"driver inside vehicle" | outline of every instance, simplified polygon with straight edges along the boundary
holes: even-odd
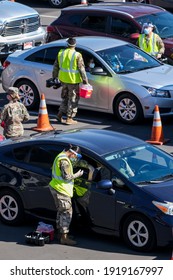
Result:
[[[135,176],[134,172],[133,171],[129,165],[126,159],[122,158],[118,158],[115,163],[116,168],[126,177],[128,178],[131,177]]]

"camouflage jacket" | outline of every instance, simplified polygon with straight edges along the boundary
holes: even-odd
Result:
[[[83,83],[88,83],[88,79],[86,74],[85,67],[82,55],[81,56],[80,52],[77,58],[77,63],[79,72],[83,81]],[[52,75],[52,78],[58,78],[59,71],[58,56],[57,57],[54,63]]]
[[[1,112],[0,117],[0,121],[2,122],[3,120],[5,124],[4,131],[4,136],[9,138],[10,137],[15,137],[22,136],[24,131],[22,123],[29,120],[30,116],[25,106],[21,103],[17,101],[13,102],[14,101],[10,101],[9,103],[5,105]]]

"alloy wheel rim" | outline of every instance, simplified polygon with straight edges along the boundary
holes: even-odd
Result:
[[[31,87],[27,85],[23,85],[19,87],[19,94],[21,102],[27,107],[31,106],[33,104],[34,100],[34,93]]]
[[[133,221],[129,224],[127,233],[128,235],[128,237],[131,243],[137,247],[141,247],[145,246],[148,241],[149,237],[149,233],[147,228],[144,223],[140,222],[142,221],[134,220],[136,221]]]
[[[119,108],[118,106],[119,115],[121,116],[121,118],[127,121],[131,121],[135,119],[137,113],[137,109],[135,104],[132,100],[128,98],[124,98],[124,100],[123,98],[119,104]]]
[[[6,220],[11,221],[15,219],[17,217],[18,213],[18,206],[14,198],[8,195],[3,196],[0,200],[0,212],[2,217]]]

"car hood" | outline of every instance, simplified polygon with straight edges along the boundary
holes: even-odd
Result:
[[[125,75],[121,75],[122,80],[130,82],[139,84],[140,85],[146,85],[158,88],[159,87],[167,86],[171,86],[172,89],[173,87],[173,66],[167,65],[166,64],[158,67],[155,67],[147,70],[137,71],[139,72],[130,73]]]
[[[166,201],[173,202],[173,180],[171,180],[171,181],[163,183],[155,184],[153,184],[146,186],[143,187],[143,190],[149,194],[155,197],[155,198],[152,199],[158,199],[159,201],[161,200]]]
[[[8,18],[8,22],[10,19],[17,18],[24,18],[26,16],[31,15],[38,14],[36,10],[33,9],[28,6],[20,4],[21,3],[6,1],[0,1],[0,10],[1,12],[0,23],[4,23]]]

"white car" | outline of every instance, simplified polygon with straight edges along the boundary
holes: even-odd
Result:
[[[24,49],[43,44],[45,40],[46,33],[40,22],[40,16],[38,12],[34,9],[26,5],[15,2],[0,0],[0,14],[1,12],[0,21],[0,61],[3,62],[8,55],[16,50],[20,49]]]
[[[93,88],[93,93],[91,98],[80,98],[79,107],[84,109],[110,113],[114,113],[122,122],[130,124],[138,121],[142,118],[153,117],[155,105],[159,105],[160,114],[168,116],[173,115],[173,66],[167,65],[160,62],[130,43],[111,38],[99,37],[94,37],[77,37],[77,50],[82,53],[86,66],[88,61],[92,58],[94,59],[95,67],[90,71],[86,69],[89,81]],[[21,100],[29,110],[39,105],[41,92],[45,94],[47,104],[59,105],[61,101],[61,88],[56,89],[46,87],[46,80],[52,77],[53,64],[59,50],[67,45],[66,40],[58,40],[32,49],[27,51],[17,51],[8,57],[3,65],[4,69],[2,72],[2,86],[5,91],[11,86],[19,87]]]

